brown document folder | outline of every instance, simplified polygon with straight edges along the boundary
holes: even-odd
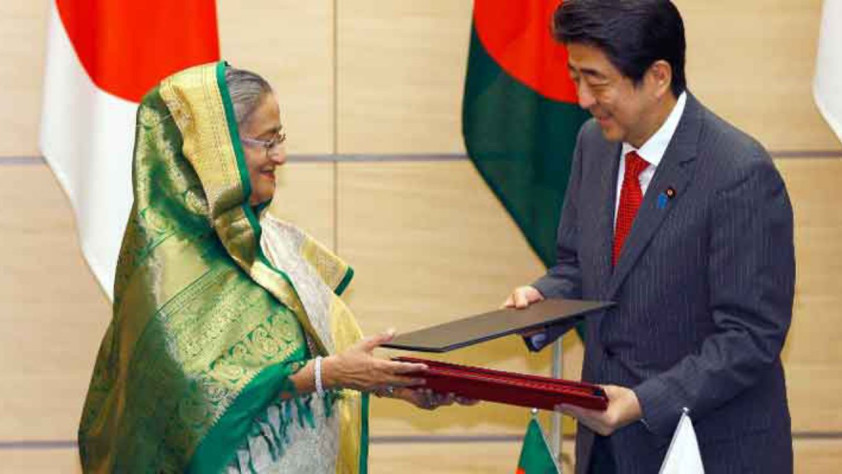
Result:
[[[555,324],[569,324],[571,327],[583,319],[585,315],[615,305],[610,302],[552,299],[535,303],[524,309],[516,309],[506,308],[461,319],[397,336],[383,347],[422,352],[434,352],[439,353],[465,347],[511,334],[540,328]]]

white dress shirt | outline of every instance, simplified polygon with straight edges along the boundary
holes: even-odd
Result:
[[[661,127],[638,149],[634,148],[631,144],[623,142],[616,187],[614,222],[615,227],[625,169],[625,154],[634,151],[650,165],[639,175],[641,190],[644,196],[659,164],[674,134],[684,110],[686,102],[686,91],[679,96],[673,109]]]

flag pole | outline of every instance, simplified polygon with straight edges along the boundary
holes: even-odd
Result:
[[[562,434],[563,426],[561,413],[554,411],[552,415],[551,427],[552,453],[554,457],[557,461],[559,466],[561,466],[562,454]],[[553,344],[552,355],[552,377],[556,379],[562,378],[563,347],[562,342],[563,337],[559,337]]]

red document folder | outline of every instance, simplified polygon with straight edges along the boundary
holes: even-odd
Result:
[[[464,366],[423,359],[408,357],[398,357],[393,360],[425,364],[429,368],[426,372],[409,375],[425,378],[426,382],[425,387],[441,393],[449,393],[468,398],[533,408],[553,410],[556,405],[563,403],[601,411],[605,410],[608,402],[604,391],[596,385],[538,376],[514,373],[469,366]]]

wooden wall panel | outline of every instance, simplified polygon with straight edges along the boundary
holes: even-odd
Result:
[[[398,322],[400,330],[413,330],[428,324],[445,321],[456,315],[482,311],[501,304],[511,288],[542,274],[542,265],[520,236],[517,228],[468,161],[406,162],[339,163],[338,199],[339,252],[360,270],[354,285],[353,302],[365,310],[365,330],[380,330]]]
[[[2,462],[0,466],[0,474],[17,474],[21,473],[34,474],[82,474],[76,449],[65,449],[21,449],[0,451],[0,458]]]
[[[394,327],[400,331],[408,331],[498,307],[514,286],[530,282],[543,272],[542,267],[498,202],[488,191],[470,163],[463,161],[434,163],[341,163],[339,174],[338,251],[356,269],[356,276],[347,297],[365,332],[370,333]],[[501,431],[521,432],[527,418],[526,410],[484,404],[472,409],[456,407],[433,413],[416,411],[399,402],[378,399],[373,406],[374,421],[372,433],[376,435],[411,432],[464,432],[497,433]],[[528,353],[519,338],[513,336],[447,354],[442,358],[455,362],[542,374],[549,374],[549,350],[536,355]],[[573,336],[568,341],[569,376],[578,377],[582,349]]]
[[[338,93],[339,153],[422,153],[461,152],[463,148],[461,136],[461,101],[470,30],[472,1],[430,0],[422,2],[407,0],[340,0],[338,14]]]
[[[794,472],[801,474],[818,474],[836,472],[842,464],[842,442],[838,439],[833,440],[809,439],[797,440],[793,443],[794,457]]]
[[[296,225],[329,248],[335,248],[334,236],[335,206],[335,196],[334,163],[288,163],[276,169],[277,186],[275,196],[269,210],[273,214]]]
[[[432,2],[345,0],[338,3],[337,53],[333,51],[333,1],[306,2],[258,0],[244,6],[232,0],[221,0],[218,5],[222,54],[234,64],[264,73],[277,89],[291,133],[290,151],[320,153],[334,151],[334,60],[338,66],[339,152],[352,153],[462,152],[459,117],[469,35],[471,3],[436,0]],[[816,112],[810,89],[813,70],[821,1],[751,0],[737,3],[677,0],[686,22],[688,42],[688,75],[691,88],[706,104],[775,150],[839,150],[839,144]],[[0,86],[4,107],[0,115],[0,156],[37,154],[47,7],[46,3],[2,0],[0,4],[2,31]]]
[[[222,0],[217,3],[222,56],[236,66],[251,69],[265,76],[273,85],[279,97],[284,121],[290,131],[289,149],[295,153],[325,153],[333,151],[333,2],[329,0],[298,2],[291,0],[255,0],[244,4],[230,0]],[[37,141],[41,110],[42,80],[45,52],[48,2],[31,2],[16,0],[0,0],[0,86],[0,98],[4,106],[0,111],[0,156],[33,156],[39,154]]]
[[[794,207],[797,273],[796,286],[796,299],[792,326],[784,353],[794,431],[842,431],[842,399],[836,395],[842,390],[842,347],[838,344],[842,336],[842,327],[839,323],[842,303],[842,212],[836,198],[842,173],[842,159],[791,159],[776,162],[785,180]]]
[[[371,0],[344,0],[339,8],[339,151],[349,153],[463,152],[460,121],[461,99],[470,27],[470,2],[412,2],[405,0],[385,4]],[[686,0],[677,2],[686,22],[688,47],[687,72],[690,89],[712,109],[759,139],[771,150],[839,150],[840,144],[820,117],[813,102],[811,89],[821,1],[752,0],[736,3]]]
[[[338,3],[337,53],[333,51],[333,1],[305,2],[259,0],[244,6],[232,0],[221,0],[218,5],[222,54],[235,65],[250,68],[265,75],[276,87],[291,134],[291,152],[322,153],[336,150],[347,153],[375,153],[462,152],[459,117],[469,35],[471,3],[437,0],[432,2],[345,0]],[[839,144],[817,113],[810,92],[821,1],[751,0],[737,3],[677,0],[686,22],[688,42],[688,75],[691,89],[710,107],[776,150],[839,150]],[[0,13],[4,41],[0,47],[0,92],[6,106],[0,114],[0,156],[37,155],[47,4],[1,0]],[[338,79],[338,149],[334,145],[334,60]]]
[[[754,136],[771,150],[840,150],[840,144],[820,117],[813,101],[811,89],[822,0],[744,0],[739,2],[719,1],[675,0],[685,20],[687,43],[687,74],[689,87],[707,105],[717,113]]]
[[[0,406],[4,414],[0,429],[0,441],[19,439],[74,439],[96,352],[110,317],[110,307],[82,259],[68,202],[48,168],[43,165],[1,165],[0,171],[0,260]]]
[[[278,97],[283,122],[288,131],[288,150],[292,153],[329,153],[333,151],[333,0],[316,0],[303,2],[295,0],[253,0],[246,3],[234,0],[221,0],[217,2],[222,56],[234,66],[252,70],[264,76],[272,85]]]
[[[49,3],[41,1],[0,0],[0,104],[4,104],[0,108],[0,156],[31,156],[39,154],[37,144],[41,110],[41,89],[44,64],[44,45],[46,41],[47,16]]]

